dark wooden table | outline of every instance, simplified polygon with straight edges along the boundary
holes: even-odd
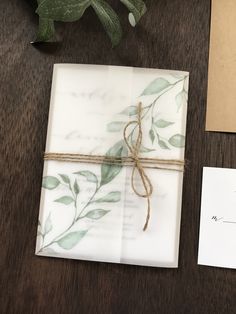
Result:
[[[202,166],[236,167],[235,151],[236,147],[236,134],[205,133],[205,121],[210,14],[210,0],[147,0],[148,12],[137,29],[131,29],[127,21],[127,10],[117,1],[110,1],[119,12],[124,30],[123,40],[117,48],[113,49],[93,12],[89,10],[79,23],[58,25],[58,37],[64,40],[60,45],[49,47],[47,45],[36,48],[29,44],[34,37],[37,27],[37,17],[34,13],[34,1],[18,0],[1,0],[0,5],[0,198],[0,313],[62,313],[147,314],[164,313],[171,314],[236,313],[236,272],[232,270],[197,266],[197,260],[202,171]],[[186,157],[191,163],[185,174],[183,198],[179,269],[164,269],[130,266],[36,257],[34,253],[36,234],[43,163],[42,156],[45,144],[53,63],[58,62],[107,64],[185,70],[191,72],[188,116]]]

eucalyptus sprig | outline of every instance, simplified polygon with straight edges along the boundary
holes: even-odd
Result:
[[[86,10],[90,7],[92,7],[99,19],[111,41],[113,46],[115,46],[120,42],[122,35],[122,28],[117,14],[106,0],[38,0],[38,7],[36,12],[39,16],[39,27],[36,42],[42,42],[49,41],[53,39],[55,35],[54,21],[67,22],[73,22],[79,20],[83,15]],[[127,8],[129,11],[129,20],[131,25],[134,26],[138,23],[140,19],[145,13],[147,9],[143,0],[120,0]]]

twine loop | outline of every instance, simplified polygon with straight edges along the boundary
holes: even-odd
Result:
[[[128,148],[130,153],[130,157],[132,158],[133,162],[134,163],[132,172],[131,181],[132,188],[136,195],[147,199],[148,206],[147,210],[147,214],[145,224],[143,228],[143,232],[147,229],[150,218],[150,210],[151,212],[150,203],[150,198],[153,192],[153,186],[150,180],[145,171],[140,159],[139,155],[142,142],[142,138],[143,136],[141,119],[142,107],[142,103],[138,103],[137,117],[137,121],[130,121],[125,127],[123,133],[124,140]],[[128,128],[132,125],[136,125],[138,128],[138,135],[134,145],[130,145],[127,134]],[[135,184],[135,174],[137,170],[138,172],[140,177],[145,191],[145,193],[140,193],[136,187]]]
[[[150,179],[146,173],[145,169],[157,169],[174,171],[183,172],[185,163],[183,160],[177,160],[140,157],[140,153],[142,142],[143,137],[142,122],[142,103],[140,102],[137,109],[137,120],[131,121],[127,123],[123,131],[123,137],[130,154],[128,157],[121,157],[97,155],[89,155],[77,153],[56,153],[50,152],[44,154],[44,161],[52,160],[60,162],[73,162],[97,164],[119,165],[121,164],[124,166],[132,166],[131,185],[134,192],[137,196],[147,199],[147,211],[146,220],[143,229],[144,232],[147,228],[149,223],[151,210],[150,198],[151,198],[153,191],[153,187],[152,183]],[[134,124],[138,131],[137,140],[133,142],[131,137],[131,143],[130,145],[129,138],[130,135],[127,135],[128,128]],[[135,184],[135,175],[137,171],[139,175],[144,188],[144,192],[140,192],[137,188]]]

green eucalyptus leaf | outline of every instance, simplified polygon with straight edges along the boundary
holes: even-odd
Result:
[[[52,190],[56,188],[57,188],[60,183],[60,182],[56,177],[50,176],[45,176],[47,177],[43,177],[42,186],[43,188],[47,189]]]
[[[183,88],[187,95],[188,98],[188,90],[189,82],[189,78],[187,75],[184,80],[184,88]]]
[[[51,213],[50,213],[47,218],[45,223],[44,230],[44,235],[48,234],[52,229],[53,228],[51,218]]]
[[[116,121],[109,123],[107,126],[107,131],[110,132],[118,132],[122,130],[123,128],[124,130],[124,128],[127,123],[128,122],[117,121]]]
[[[107,214],[107,213],[111,211],[100,209],[94,209],[96,210],[92,210],[88,212],[85,216],[86,217],[92,219],[97,220],[101,218]]]
[[[98,180],[96,175],[93,172],[89,171],[81,171],[73,173],[79,175],[80,175],[86,178],[88,182],[96,183],[97,185]]]
[[[97,203],[112,202],[119,202],[121,198],[121,192],[115,191],[117,192],[111,192],[109,193],[105,196],[93,201],[93,203]]]
[[[180,134],[177,134],[173,136],[169,139],[169,143],[173,146],[177,148],[183,148],[185,145],[185,136],[184,136]]]
[[[159,140],[158,142],[159,146],[163,149],[169,149],[169,148],[166,143],[162,140]]]
[[[78,231],[72,232],[66,235],[57,241],[58,245],[62,248],[66,250],[70,250],[71,249],[79,243],[87,233],[88,231],[89,230],[84,230],[82,231]]]
[[[153,130],[154,129],[150,129],[149,134],[149,136],[152,142],[153,143],[155,139],[155,134]]]
[[[111,40],[113,46],[115,46],[120,42],[122,35],[122,31],[119,19],[116,13],[115,12],[107,2],[102,0],[91,0],[91,4],[97,15],[104,28]]]
[[[141,153],[148,153],[156,150],[154,149],[148,148],[144,146],[141,144],[139,151]],[[135,141],[134,144],[132,145],[135,145]]]
[[[150,95],[157,94],[169,87],[171,85],[170,82],[163,78],[157,78],[148,85],[143,92],[142,95]]]
[[[74,188],[74,191],[76,195],[78,195],[80,191],[79,184],[78,186],[77,180],[75,180],[73,188]]]
[[[138,23],[140,19],[145,13],[147,9],[145,3],[141,0],[120,0],[129,10],[131,13],[129,17],[130,20],[132,15],[133,19],[130,21],[134,20],[134,22],[131,22],[131,25],[134,26]]]
[[[154,125],[158,128],[165,128],[169,126],[174,124],[175,123],[171,122],[161,119],[160,119],[156,121],[155,120]]]
[[[87,8],[91,5],[92,0],[45,0],[40,2],[36,12],[41,18],[51,19],[57,21],[68,22],[72,22],[80,19],[84,13]]]
[[[67,205],[72,204],[70,203],[74,202],[74,199],[70,196],[64,196],[60,198],[55,200],[54,202],[63,203],[61,204]]]
[[[119,114],[131,116],[137,115],[137,110],[138,112],[137,106],[130,106],[128,107]]]
[[[42,250],[44,253],[50,254],[53,254],[54,256],[58,253],[56,251],[51,248],[47,247]]]
[[[177,95],[176,96],[175,101],[176,99],[177,111],[181,108],[181,106],[187,103],[187,94],[184,90]]]
[[[64,182],[64,183],[69,184],[70,182],[70,180],[68,176],[64,174],[59,174],[59,175],[62,179]]]
[[[49,41],[53,39],[55,35],[55,29],[54,22],[52,19],[42,18],[39,17],[39,25],[37,34],[35,42],[44,42]]]
[[[102,164],[101,169],[101,181],[100,186],[102,186],[108,183],[114,179],[120,172],[122,168],[122,164],[120,161],[120,165],[118,164],[119,165]],[[111,148],[110,148],[106,154],[106,156],[113,157],[124,157],[128,155],[128,151],[125,143],[124,140],[122,140],[118,142]]]

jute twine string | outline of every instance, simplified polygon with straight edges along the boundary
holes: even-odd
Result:
[[[83,163],[100,164],[117,165],[128,166],[132,166],[131,185],[134,192],[137,196],[147,199],[147,212],[145,224],[142,231],[145,231],[148,227],[150,216],[151,210],[150,199],[153,192],[153,186],[150,179],[145,171],[146,168],[166,170],[182,172],[184,171],[185,162],[181,160],[169,159],[147,158],[143,158],[139,156],[142,143],[143,134],[142,127],[142,103],[138,103],[137,120],[132,121],[128,122],[124,129],[123,133],[123,137],[129,151],[130,156],[126,157],[119,157],[96,155],[91,155],[72,153],[44,153],[44,160],[47,161],[52,160],[62,162],[76,162]],[[128,128],[132,125],[136,125],[138,133],[135,143],[131,145],[129,142],[129,137],[127,134]],[[135,185],[135,174],[137,170],[144,188],[144,193],[139,192]]]

